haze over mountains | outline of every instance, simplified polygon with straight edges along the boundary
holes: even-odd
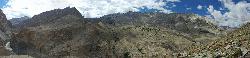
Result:
[[[64,57],[83,58],[141,58],[145,57],[152,58],[159,58],[166,57],[164,58],[183,57],[206,57],[210,58],[219,57],[249,57],[250,55],[249,48],[250,50],[250,40],[249,23],[239,28],[233,30],[223,29],[219,27],[212,22],[208,20],[204,17],[194,14],[170,13],[172,14],[156,13],[143,13],[135,12],[121,13],[106,15],[102,17],[98,18],[84,18],[81,14],[76,8],[72,7],[73,8],[68,7],[63,9],[57,9],[49,11],[44,12],[40,14],[36,15],[31,18],[19,18],[13,19],[8,21],[5,16],[1,11],[0,14],[0,26],[2,33],[0,31],[1,40],[0,55],[6,56],[11,55],[28,55],[37,58],[60,58]],[[7,49],[9,47],[5,47],[8,42],[10,42],[10,47],[13,50]],[[7,36],[12,39],[4,40]]]

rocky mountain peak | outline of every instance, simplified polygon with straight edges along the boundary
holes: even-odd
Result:
[[[19,18],[13,18],[9,20],[12,24],[15,28],[16,26],[17,25],[24,21],[25,20],[30,19],[30,17],[26,16]]]
[[[63,9],[56,9],[49,11],[44,12],[39,14],[32,17],[32,19],[48,19],[46,18],[50,19],[60,17],[67,15],[81,16],[82,16],[80,12],[74,7],[70,8],[72,7],[67,7]]]
[[[57,21],[55,20],[65,16],[69,15],[81,18],[83,18],[83,17],[79,11],[74,7],[70,8],[72,7],[67,7],[63,9],[56,9],[49,11],[44,12],[34,16],[31,18],[24,21],[19,24],[19,25],[23,26],[27,26],[27,27],[31,26],[35,26],[48,23],[50,22]]]
[[[9,21],[7,19],[5,15],[0,8],[0,30],[5,31],[7,27],[8,29],[11,25]]]

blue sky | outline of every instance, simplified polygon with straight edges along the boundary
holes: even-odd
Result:
[[[182,2],[173,2],[167,3],[167,6],[172,6],[173,4],[177,6],[176,7],[168,8],[165,9],[169,9],[173,11],[173,12],[182,13],[193,13],[201,15],[207,15],[210,13],[207,13],[207,9],[204,9],[206,8],[210,5],[212,5],[216,8],[214,9],[218,9],[223,5],[217,0],[179,0]],[[4,8],[2,7],[5,6],[7,2],[7,0],[0,0],[0,8]],[[201,9],[197,9],[198,4],[199,5],[205,6],[203,9],[199,10]],[[144,9],[140,11],[145,12],[149,12],[153,10]],[[232,0],[236,2],[241,1],[239,0]],[[187,9],[187,8],[191,8],[192,9]]]
[[[207,9],[206,8],[210,5],[214,5],[215,9],[219,9],[222,5],[223,6],[219,1],[215,0],[179,0],[182,2],[171,2],[167,3],[166,7],[164,8],[172,10],[173,12],[180,13],[193,13],[201,15],[209,15],[209,13],[207,13]],[[145,12],[152,12],[157,10],[153,10],[143,9],[140,11]],[[204,6],[205,7],[201,9],[197,9],[197,6],[200,5]],[[168,6],[172,6],[175,5],[177,6],[169,8]],[[187,9],[187,8],[191,8],[192,9]]]
[[[4,0],[0,0],[0,8],[2,8],[7,2]]]
[[[207,12],[209,11],[205,8],[208,8],[210,4],[211,5],[215,8],[213,9],[219,10],[223,13],[227,12],[228,11],[227,9],[221,10],[219,9],[221,8],[225,8],[222,6],[224,6],[220,1],[216,0],[179,0],[182,2],[172,2],[167,4],[167,6],[177,5],[175,6],[177,7],[167,8],[165,9],[169,9],[174,11],[172,12],[181,13],[193,13],[204,16],[204,15],[208,15],[211,14]],[[249,4],[250,0],[231,0],[235,3],[237,3],[241,1],[247,1]],[[200,5],[204,7],[201,9],[197,9],[197,6]],[[144,9],[141,11],[146,12],[148,11],[148,9]],[[191,9],[186,9],[189,8]],[[151,11],[152,13],[152,10]]]
[[[60,8],[61,9],[69,6],[72,7],[76,7],[84,17],[88,18],[92,18],[101,17],[101,16],[115,13],[125,13],[129,11],[140,12],[152,12],[157,11],[165,13],[192,13],[207,17],[208,18],[213,20],[210,20],[221,26],[231,26],[233,27],[238,26],[247,22],[250,22],[250,0],[73,0],[75,1],[69,0],[0,0],[0,7],[6,15],[8,19],[21,17],[26,16],[31,17],[45,11],[47,11]]]
[[[208,15],[207,10],[206,8],[210,5],[214,5],[215,8],[218,9],[223,5],[218,1],[216,0],[191,0],[193,1],[189,0],[182,0],[182,2],[175,3],[176,7],[175,7],[171,9],[178,13],[195,13],[201,15]],[[201,9],[197,9],[197,6],[200,5],[204,6],[205,7]],[[192,9],[187,9],[187,8],[191,8]]]
[[[193,13],[198,14],[203,16],[205,15],[209,15],[209,12],[208,14],[206,7],[207,9],[209,5],[213,5],[214,9],[219,10],[220,8],[224,8],[222,7],[223,5],[220,1],[216,0],[179,0],[182,2],[172,2],[166,3],[166,7],[165,8],[174,11],[172,12],[181,13]],[[2,7],[7,5],[5,4],[9,1],[7,0],[0,0],[0,8],[4,8]],[[152,10],[146,9],[141,9],[141,12],[152,12]],[[250,2],[250,0],[231,0],[236,3],[240,1],[245,1]],[[197,6],[200,5],[204,7],[201,9],[197,9]],[[223,14],[225,12],[229,10],[224,9],[226,10],[220,10]],[[172,5],[176,5],[175,7],[167,8],[167,6],[174,6]],[[187,9],[188,8],[190,9]]]

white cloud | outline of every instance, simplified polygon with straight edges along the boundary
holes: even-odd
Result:
[[[186,8],[187,10],[191,10],[193,8]]]
[[[165,1],[174,2],[182,2],[179,0],[167,0]]]
[[[135,11],[133,12],[139,11],[139,8],[141,8],[145,7],[149,9],[156,9],[161,11],[162,12],[169,13],[172,11],[170,10],[164,9],[163,6],[165,6],[167,2],[181,2],[178,0],[170,0],[166,2],[167,1],[159,0],[73,0],[75,1],[69,0],[9,0],[6,6],[2,9],[3,11],[6,15],[8,19],[25,16],[33,17],[31,16],[38,14],[42,12],[59,8],[61,9],[69,6],[74,7],[76,7],[81,13],[84,17],[89,18],[101,17],[101,16],[114,13],[124,13],[130,11]]]
[[[228,12],[224,13],[213,8],[213,6],[209,6],[209,8],[207,8],[209,13],[213,16],[210,16],[215,19],[214,21],[221,26],[226,26],[235,27],[239,27],[239,25],[241,25],[250,21],[250,12],[249,7],[250,9],[250,3],[244,2],[246,1],[241,1],[237,3],[235,3],[231,0],[220,0],[223,4],[225,8],[229,10]]]
[[[203,7],[204,6],[199,5],[198,4],[197,9],[201,10]]]

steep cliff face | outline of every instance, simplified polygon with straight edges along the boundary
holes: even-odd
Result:
[[[5,15],[2,11],[0,8],[0,56],[3,55],[8,55],[9,53],[10,52],[5,49],[5,44],[8,42],[6,41],[11,39],[9,37],[10,35],[11,30],[10,32],[11,29],[11,23],[7,20]]]
[[[4,31],[2,32],[8,32],[6,31],[10,30],[11,25],[10,21],[8,21],[5,15],[2,11],[1,9],[0,12],[0,30]]]

